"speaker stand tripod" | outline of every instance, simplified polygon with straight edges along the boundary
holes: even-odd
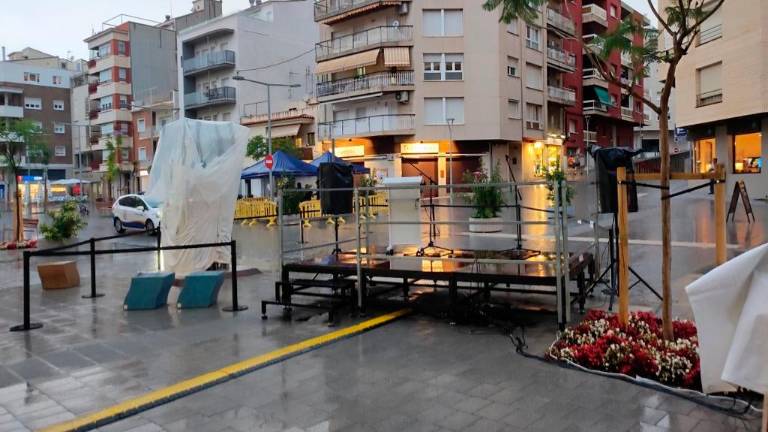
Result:
[[[431,187],[429,193],[429,208],[428,212],[429,222],[429,228],[428,241],[427,245],[418,249],[415,255],[420,257],[429,255],[425,252],[429,249],[446,252],[451,255],[453,255],[455,250],[436,245],[435,240],[437,233],[435,222],[436,221],[435,210],[433,199],[434,195]],[[430,186],[434,185],[437,186],[437,183],[414,163],[410,161],[405,161],[419,172],[428,181]]]

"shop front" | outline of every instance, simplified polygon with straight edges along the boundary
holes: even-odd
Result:
[[[524,180],[537,180],[545,177],[547,173],[555,171],[561,167],[563,155],[563,149],[562,140],[550,138],[546,140],[529,142],[523,142],[524,154],[524,162],[523,166]]]

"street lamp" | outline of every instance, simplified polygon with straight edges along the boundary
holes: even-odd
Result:
[[[452,162],[453,148],[453,141],[452,128],[455,118],[446,118],[447,123],[449,132],[449,164],[448,168],[449,182],[449,202],[452,206],[453,202],[453,166]]]
[[[245,81],[264,86],[267,88],[267,108],[268,112],[267,127],[267,141],[269,154],[271,155],[273,151],[272,144],[272,136],[271,103],[271,87],[276,87],[295,88],[302,87],[298,84],[292,84],[270,83],[256,80],[248,79],[238,74],[232,77],[234,81]],[[274,199],[274,184],[272,171],[270,168],[269,173],[270,197]]]

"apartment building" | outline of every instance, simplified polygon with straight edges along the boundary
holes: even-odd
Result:
[[[692,167],[694,172],[708,172],[715,162],[725,164],[728,182],[728,190],[732,190],[734,183],[743,179],[751,196],[764,196],[768,194],[768,178],[762,168],[768,154],[768,81],[764,78],[768,72],[768,52],[766,48],[768,32],[765,27],[764,14],[768,12],[768,4],[758,0],[744,0],[739,2],[726,1],[720,10],[703,23],[698,39],[679,65],[676,75],[676,105],[675,110],[678,126],[684,128],[693,143]]]
[[[131,189],[137,192],[142,192],[146,190],[149,184],[149,173],[159,140],[161,129],[168,123],[178,118],[178,111],[175,107],[176,102],[175,97],[169,97],[163,94],[159,95],[150,92],[134,100],[132,112],[134,130],[132,135],[134,144],[132,157],[135,167],[134,183]]]
[[[21,50],[9,53],[7,58],[4,60],[51,69],[64,69],[74,73],[81,73],[85,71],[86,67],[85,60],[72,58],[63,58],[30,47],[26,47]]]
[[[312,49],[317,37],[317,25],[313,20],[311,2],[268,2],[252,1],[250,7],[179,31],[178,50],[181,56],[178,80],[180,84],[180,112],[187,117],[215,121],[233,121],[251,127],[251,135],[266,135],[264,123],[270,101],[273,119],[280,121],[273,128],[273,137],[290,137],[306,145],[311,145],[312,138],[308,137],[302,128],[308,117],[315,118],[312,113],[301,116],[293,116],[289,109],[307,110],[303,108],[313,95],[314,85]],[[269,96],[266,86],[247,81],[237,81],[232,78],[238,71],[245,78],[271,84],[291,85],[296,87],[271,87]]]
[[[9,122],[24,119],[34,122],[42,132],[42,138],[48,149],[50,157],[48,165],[44,165],[42,160],[31,154],[22,154],[20,166],[26,173],[22,180],[25,185],[22,189],[25,201],[42,199],[42,182],[45,169],[50,180],[64,179],[72,172],[72,143],[70,121],[70,88],[71,72],[59,68],[51,69],[10,61],[2,61],[0,65],[0,121]],[[9,196],[5,185],[9,183],[4,180],[2,188],[5,196]]]
[[[475,170],[480,164],[500,167],[503,177],[508,178],[510,170],[517,179],[534,179],[567,160],[574,165],[583,164],[585,143],[632,146],[632,126],[642,122],[642,108],[616,87],[597,77],[582,50],[582,34],[586,42],[612,28],[626,15],[641,16],[617,0],[549,1],[536,22],[513,21],[509,26],[499,23],[499,14],[486,12],[475,2],[456,0],[391,1],[385,2],[358,0],[343,2],[323,0],[315,3],[315,18],[321,25],[321,41],[316,47],[318,113],[321,118],[317,134],[326,149],[335,147],[337,155],[369,167],[379,176],[423,175],[440,184],[460,183],[464,172]],[[609,59],[610,66],[629,77],[618,54]]]

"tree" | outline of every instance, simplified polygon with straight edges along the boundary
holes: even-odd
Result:
[[[19,186],[18,178],[21,174],[20,169],[22,154],[37,154],[44,146],[42,139],[42,132],[37,124],[29,120],[19,120],[17,121],[0,121],[0,164],[4,169],[7,184],[10,190],[14,190],[14,237],[16,242],[23,241],[23,225],[21,205],[21,199],[22,195]]]
[[[662,2],[665,6],[660,11],[652,0],[646,0],[658,24],[657,30],[629,16],[614,29],[598,37],[594,45],[600,48],[597,52],[585,44],[585,53],[592,61],[605,79],[627,91],[646,105],[659,116],[659,131],[669,130],[669,103],[672,90],[675,85],[675,74],[678,66],[695,42],[700,32],[702,24],[722,6],[725,0],[718,0],[705,4],[705,0],[666,0]],[[667,133],[660,133],[661,189],[662,261],[662,285],[663,295],[662,316],[664,337],[670,340],[673,336],[671,309],[671,234],[670,230],[671,210],[668,194],[670,171],[669,137]],[[536,16],[546,0],[486,0],[482,7],[490,12],[501,8],[501,21],[508,23],[518,17],[531,22]],[[662,64],[666,70],[659,102],[655,103],[638,92],[634,85],[638,80],[647,77],[649,68],[655,64]],[[632,82],[622,82],[606,64],[604,60],[615,51],[631,56],[634,73]],[[634,45],[627,36],[642,34],[645,42],[642,46]],[[664,46],[659,45],[659,39],[664,41]]]
[[[108,196],[108,201],[113,201],[112,186],[112,182],[116,179],[120,182],[120,167],[118,161],[119,154],[122,146],[122,136],[117,135],[114,141],[110,138],[106,143],[106,148],[109,153],[108,154],[106,171],[103,177],[107,180]]]
[[[259,160],[265,157],[269,152],[268,144],[263,136],[259,135],[252,137],[248,143],[246,155],[256,160]],[[292,139],[287,137],[283,137],[279,138],[273,138],[272,141],[273,153],[280,150],[292,156],[300,158],[302,155],[301,150],[297,147]]]

